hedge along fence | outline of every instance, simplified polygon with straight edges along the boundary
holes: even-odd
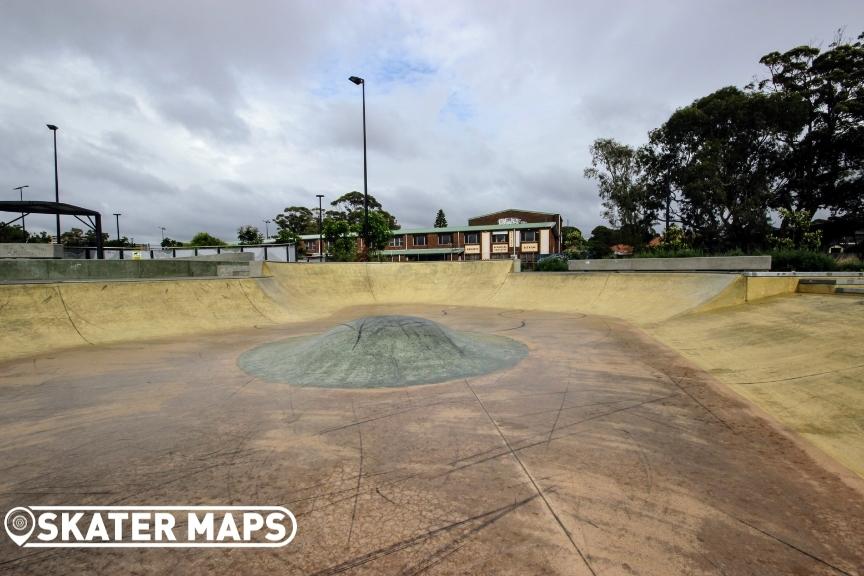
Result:
[[[839,261],[824,253],[805,250],[777,250],[752,254],[756,255],[770,255],[772,259],[771,271],[864,271],[864,263],[858,258]],[[734,251],[718,254],[707,254],[701,250],[689,248],[674,250],[660,248],[649,251],[637,253],[633,258],[677,258],[711,256],[741,256],[746,254],[741,251]]]

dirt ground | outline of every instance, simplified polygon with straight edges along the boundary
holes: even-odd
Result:
[[[298,517],[298,535],[288,547],[268,550],[20,549],[4,537],[0,542],[0,572],[34,574],[600,574],[864,574],[864,492],[859,481],[767,421],[684,358],[625,323],[599,317],[489,309],[391,306],[349,309],[327,320],[177,340],[89,347],[0,364],[0,510],[29,505],[106,505],[251,504],[288,506]],[[382,313],[423,315],[453,329],[505,335],[529,346],[529,356],[512,369],[469,379],[414,387],[366,390],[301,388],[255,380],[236,367],[237,356],[258,345],[283,337],[321,333],[336,323]]]

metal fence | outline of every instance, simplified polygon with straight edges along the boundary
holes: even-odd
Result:
[[[183,258],[201,256],[216,256],[226,254],[249,253],[254,255],[253,260],[279,262],[296,262],[296,251],[294,244],[264,244],[257,245],[201,247],[139,248],[104,247],[104,260],[161,259]],[[64,258],[96,259],[97,251],[96,247],[64,247]]]

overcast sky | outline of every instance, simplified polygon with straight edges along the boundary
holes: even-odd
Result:
[[[352,74],[366,78],[370,191],[406,227],[432,225],[437,209],[443,208],[451,225],[464,224],[469,216],[511,207],[556,212],[586,232],[602,222],[595,185],[582,177],[591,141],[600,136],[638,144],[675,109],[728,84],[742,86],[763,71],[757,60],[765,53],[807,43],[827,45],[841,26],[853,37],[864,30],[864,4],[861,0],[623,1],[377,1],[200,0],[0,0],[0,181],[3,199],[18,199],[13,187],[28,184],[25,198],[53,200],[52,139],[46,123],[58,124],[61,201],[95,208],[108,217],[113,238],[113,212],[121,212],[121,233],[141,242],[159,240],[161,225],[173,239],[187,240],[200,230],[234,241],[238,225],[261,223],[291,205],[316,206],[318,193],[328,201],[363,186],[360,88],[347,81]],[[53,230],[53,217],[32,216],[27,228]],[[68,216],[64,230],[76,223]]]

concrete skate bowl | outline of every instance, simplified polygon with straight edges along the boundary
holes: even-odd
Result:
[[[263,503],[286,503],[297,515],[301,531],[288,556],[291,566],[269,555],[210,558],[231,571],[275,565],[303,573],[339,574],[363,566],[371,573],[502,573],[680,573],[747,573],[749,558],[763,558],[762,573],[854,573],[864,561],[864,506],[856,473],[864,475],[863,307],[861,298],[795,293],[797,280],[720,274],[512,273],[507,262],[268,265],[262,278],[0,285],[0,391],[8,419],[0,421],[6,462],[28,462],[0,479],[7,494],[48,492],[52,485],[85,486],[100,505],[133,494],[139,504],[182,501],[192,495],[211,502],[234,502],[252,494]],[[517,343],[503,364],[452,371],[454,361],[415,367],[426,379],[399,373],[390,357],[417,357],[421,364],[442,354],[422,355],[426,337],[437,332],[434,346],[467,347],[460,337]],[[367,342],[382,361],[357,371],[351,354],[337,360],[366,317],[416,316],[419,349],[392,352],[386,343]],[[97,566],[81,555],[31,566],[33,573],[67,573]],[[348,375],[371,370],[390,378],[361,378],[347,389]],[[247,369],[246,354],[263,369],[280,368],[271,375]],[[345,375],[316,372],[328,363]]]
[[[0,336],[0,361],[77,346],[141,341],[323,319],[348,307],[394,305],[459,306],[585,314],[618,319],[639,327],[713,375],[860,474],[864,474],[864,433],[858,416],[864,408],[860,386],[864,357],[858,344],[864,340],[864,308],[861,299],[795,294],[796,278],[745,277],[733,274],[510,273],[510,262],[292,265],[268,263],[268,278],[67,283],[0,286],[0,311],[6,328]],[[808,395],[817,388],[824,393]]]

